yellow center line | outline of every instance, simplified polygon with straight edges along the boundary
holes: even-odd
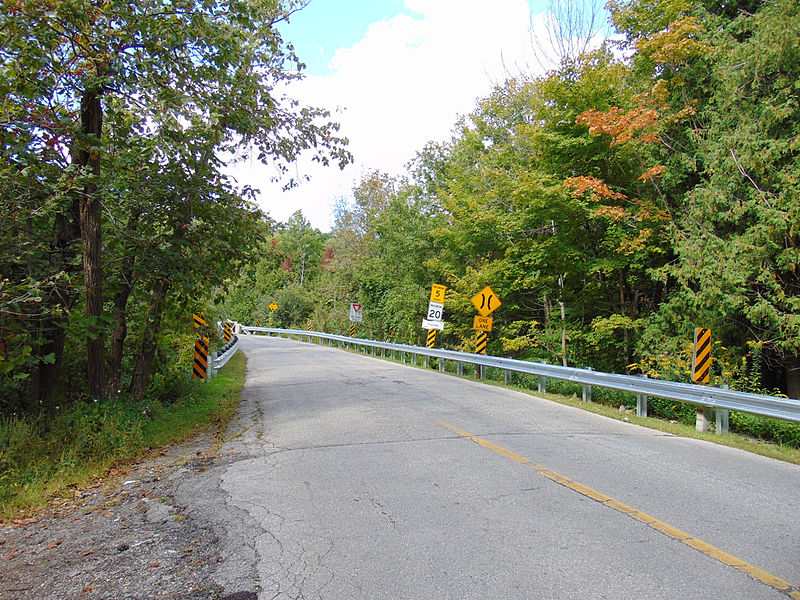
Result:
[[[786,581],[725,552],[706,542],[589,487],[551,470],[509,450],[437,419],[438,424],[479,445],[495,452],[520,464],[524,464],[546,478],[600,503],[607,507],[647,525],[653,529],[681,542],[715,560],[732,567],[754,579],[782,593],[795,600],[800,600],[800,589]]]

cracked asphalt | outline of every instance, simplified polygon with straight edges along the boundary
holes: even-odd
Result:
[[[214,580],[224,589],[252,590],[261,599],[287,599],[574,598],[775,599],[790,596],[792,589],[781,591],[542,475],[518,459],[522,457],[620,501],[795,585],[800,584],[800,467],[695,440],[684,439],[605,418],[517,392],[323,346],[276,338],[241,336],[241,344],[249,363],[241,410],[215,462],[202,472],[176,479],[171,491],[187,516],[203,522],[214,532],[221,560]],[[488,441],[482,445],[443,425],[451,425]]]

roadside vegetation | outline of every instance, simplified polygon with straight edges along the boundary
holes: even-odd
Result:
[[[220,372],[207,383],[187,377],[188,361],[181,363],[181,372],[174,372],[168,384],[166,378],[159,389],[154,389],[151,397],[134,402],[115,398],[87,403],[77,403],[60,408],[52,418],[0,417],[0,522],[16,518],[22,513],[42,507],[53,497],[69,497],[74,490],[106,475],[109,470],[146,457],[149,451],[184,440],[206,429],[216,428],[222,432],[238,407],[246,370],[246,360],[242,352],[237,352]]]
[[[227,162],[246,153],[269,167],[289,187],[295,182],[284,175],[299,156],[342,167],[351,160],[344,140],[326,111],[292,100],[292,83],[300,78],[303,65],[276,27],[303,3],[292,0],[257,0],[234,3],[159,0],[90,2],[75,0],[40,2],[0,0],[0,281],[0,513],[6,519],[19,507],[33,506],[155,446],[175,441],[229,413],[242,366],[206,385],[192,381],[193,314],[204,313],[207,324],[197,332],[212,337],[212,350],[219,347],[215,324],[223,318],[217,306],[241,268],[250,262],[275,223],[255,205],[253,190],[238,185],[226,173]]]
[[[648,417],[636,417],[636,396],[621,391],[592,387],[592,402],[582,402],[582,385],[548,378],[547,383],[547,392],[538,392],[538,377],[520,373],[512,373],[512,382],[506,385],[504,373],[501,369],[487,368],[484,383],[513,389],[586,411],[679,436],[703,440],[736,448],[768,457],[800,465],[800,424],[787,421],[732,411],[730,415],[730,434],[719,435],[712,431],[699,433],[695,427],[696,405],[655,398],[648,398]],[[446,373],[456,374],[456,366],[449,361],[445,366]],[[471,365],[466,365],[463,377],[471,378]],[[431,359],[430,368],[438,370],[438,359]],[[389,356],[386,360],[397,361]]]
[[[425,345],[423,322],[432,283],[446,285],[443,332],[437,332],[436,346],[472,352],[475,348],[472,297],[488,284],[501,300],[489,335],[488,354],[690,383],[694,330],[701,326],[712,330],[711,385],[725,385],[734,390],[800,398],[800,46],[800,5],[795,0],[739,1],[625,0],[606,4],[617,36],[589,52],[573,53],[566,44],[558,66],[543,74],[513,73],[455,125],[450,139],[425,145],[401,174],[366,173],[353,189],[352,199],[340,201],[330,233],[313,229],[300,212],[271,229],[256,260],[242,269],[225,300],[224,311],[236,321],[348,334],[350,302],[362,305],[363,322],[356,324],[355,336]],[[784,444],[798,444],[797,425],[733,414],[732,430]],[[651,414],[679,422],[693,419],[694,407],[653,400]]]
[[[37,500],[162,442],[162,433],[176,428],[202,397],[203,386],[189,381],[193,313],[205,312],[207,334],[220,319],[347,333],[350,302],[364,306],[356,336],[423,344],[421,324],[432,283],[448,286],[438,347],[474,351],[472,296],[488,284],[502,300],[489,339],[488,354],[689,382],[693,330],[707,326],[714,336],[710,383],[738,390],[800,398],[800,5],[796,0],[611,0],[607,5],[615,36],[601,44],[575,21],[566,29],[557,66],[542,74],[512,73],[455,125],[450,139],[424,145],[402,174],[366,173],[336,208],[331,232],[315,230],[300,212],[279,224],[256,208],[253,190],[239,187],[224,173],[227,159],[248,154],[284,175],[300,156],[342,168],[353,159],[328,112],[292,101],[292,83],[302,76],[302,62],[275,27],[304,2],[272,0],[232,3],[157,0],[43,3],[2,0],[0,19],[0,418],[0,500],[12,508]],[[799,426],[732,414],[732,430],[796,448]],[[650,413],[677,424],[692,420],[694,408],[653,400]],[[625,401],[597,392],[598,401],[613,407]]]

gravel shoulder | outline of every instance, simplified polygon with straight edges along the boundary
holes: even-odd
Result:
[[[191,500],[180,493],[181,486],[191,481],[189,488],[196,489],[200,478],[211,502],[219,493],[219,468],[226,441],[236,437],[237,423],[233,422],[223,438],[218,431],[203,433],[186,442],[159,450],[144,460],[119,471],[114,471],[87,489],[74,489],[71,497],[55,499],[39,515],[0,526],[0,600],[81,599],[177,599],[250,600],[257,598],[258,582],[246,555],[224,553],[227,526],[207,520],[205,511],[188,506]],[[237,562],[235,570],[224,564],[229,558]]]

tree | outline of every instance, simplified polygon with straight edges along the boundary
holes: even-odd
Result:
[[[743,13],[730,24],[730,33],[724,31],[713,39],[716,59],[709,84],[711,99],[701,112],[704,128],[697,132],[707,167],[702,180],[686,197],[686,216],[679,221],[679,234],[674,241],[680,261],[670,271],[686,291],[671,305],[686,305],[719,331],[726,343],[747,349],[747,344],[760,346],[772,375],[767,382],[782,387],[793,398],[800,398],[800,274],[796,267],[800,255],[797,225],[800,214],[800,149],[797,144],[800,127],[800,10],[796,2],[782,0],[764,4],[753,16]]]
[[[102,220],[113,210],[110,179],[103,170],[110,147],[121,149],[130,138],[150,139],[156,144],[171,138],[186,147],[203,146],[202,156],[216,171],[223,157],[240,147],[251,147],[260,161],[275,161],[280,167],[307,150],[320,162],[346,164],[350,158],[325,111],[300,106],[278,91],[299,77],[302,65],[277,32],[276,23],[287,17],[297,5],[265,0],[211,4],[191,0],[95,3],[82,0],[67,0],[52,5],[8,0],[0,17],[0,28],[5,37],[0,53],[0,73],[4,116],[0,147],[10,168],[2,174],[13,179],[3,188],[5,204],[12,201],[12,192],[23,192],[21,204],[35,220],[51,219],[48,264],[37,273],[43,294],[41,352],[53,366],[60,365],[71,306],[83,297],[88,388],[91,395],[102,398],[106,389],[104,349],[108,326],[104,313]],[[82,286],[75,287],[76,266],[81,268]],[[178,157],[161,155],[162,164]],[[53,392],[42,387],[42,398]]]

